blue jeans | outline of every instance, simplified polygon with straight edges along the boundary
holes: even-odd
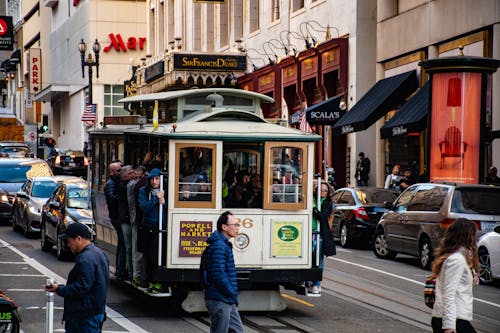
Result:
[[[117,235],[116,259],[115,270],[115,276],[119,278],[126,278],[127,276],[126,266],[125,249],[124,238],[120,219],[112,219],[111,222],[116,231]]]
[[[65,322],[65,327],[66,333],[97,333],[101,332],[101,328],[103,323],[104,318],[104,314],[94,315],[94,316],[82,319],[72,319]]]
[[[228,304],[224,302],[215,300],[205,300],[207,309],[210,316],[211,323],[210,328],[210,333],[243,333],[243,325],[236,304]]]
[[[123,223],[121,226],[122,231],[124,239],[125,263],[126,261],[126,271],[130,279],[133,275],[132,253],[132,231],[131,224],[129,223]]]

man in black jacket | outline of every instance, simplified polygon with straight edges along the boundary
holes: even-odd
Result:
[[[115,161],[108,166],[109,178],[105,185],[104,190],[110,220],[117,234],[117,240],[115,272],[116,277],[121,280],[124,280],[129,277],[126,269],[126,256],[124,236],[122,230],[122,224],[120,212],[119,201],[120,201],[119,190],[121,166],[121,162]]]
[[[368,186],[368,182],[370,169],[371,167],[371,163],[368,157],[365,157],[365,156],[364,152],[360,152],[358,156],[359,158],[357,162],[356,171],[356,176],[357,186]]]
[[[69,273],[66,285],[53,284],[45,287],[46,291],[54,292],[58,295],[64,298],[64,305],[63,320],[65,324],[66,333],[99,333],[105,318],[105,312],[106,296],[109,284],[109,261],[105,254],[91,242],[91,236],[89,228],[83,224],[76,222],[69,225],[64,233],[59,237],[66,241],[69,248],[77,257],[74,266]]]

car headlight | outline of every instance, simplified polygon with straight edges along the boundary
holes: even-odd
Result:
[[[40,215],[41,214],[40,209],[33,206],[30,206],[29,209],[30,213],[37,215]]]
[[[8,196],[4,194],[5,195],[1,195],[0,197],[0,200],[3,202],[9,202]]]

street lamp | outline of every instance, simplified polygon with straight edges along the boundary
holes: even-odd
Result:
[[[87,49],[86,44],[82,38],[78,46],[80,52],[81,60],[82,78],[85,78],[84,68],[88,66],[88,77],[89,81],[88,88],[89,92],[88,97],[88,104],[92,104],[93,99],[92,98],[92,76],[93,72],[92,67],[96,66],[96,77],[99,78],[99,53],[101,49],[101,45],[96,38],[92,47],[95,57],[95,62],[91,54],[89,51],[87,60],[85,60],[85,54]]]
[[[101,49],[101,46],[96,38],[92,46],[92,49],[95,56],[95,61],[89,51],[88,56],[86,61],[85,59],[85,55],[87,48],[86,44],[82,38],[78,46],[81,57],[82,78],[85,78],[85,73],[84,68],[87,67],[88,69],[88,99],[86,104],[92,106],[93,101],[92,88],[92,80],[93,72],[92,67],[96,66],[96,77],[99,78],[99,53]],[[88,139],[88,145],[87,156],[88,166],[87,177],[90,194],[92,189],[92,171],[93,149],[93,142],[92,137],[89,132]],[[88,196],[89,202],[89,208],[91,205],[91,195]]]

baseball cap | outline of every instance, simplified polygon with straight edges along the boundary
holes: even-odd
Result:
[[[62,234],[58,237],[62,240],[66,240],[68,237],[75,238],[79,236],[86,239],[91,239],[91,234],[89,228],[85,225],[81,223],[77,222],[73,222],[75,223],[72,223],[66,228],[65,233]]]

